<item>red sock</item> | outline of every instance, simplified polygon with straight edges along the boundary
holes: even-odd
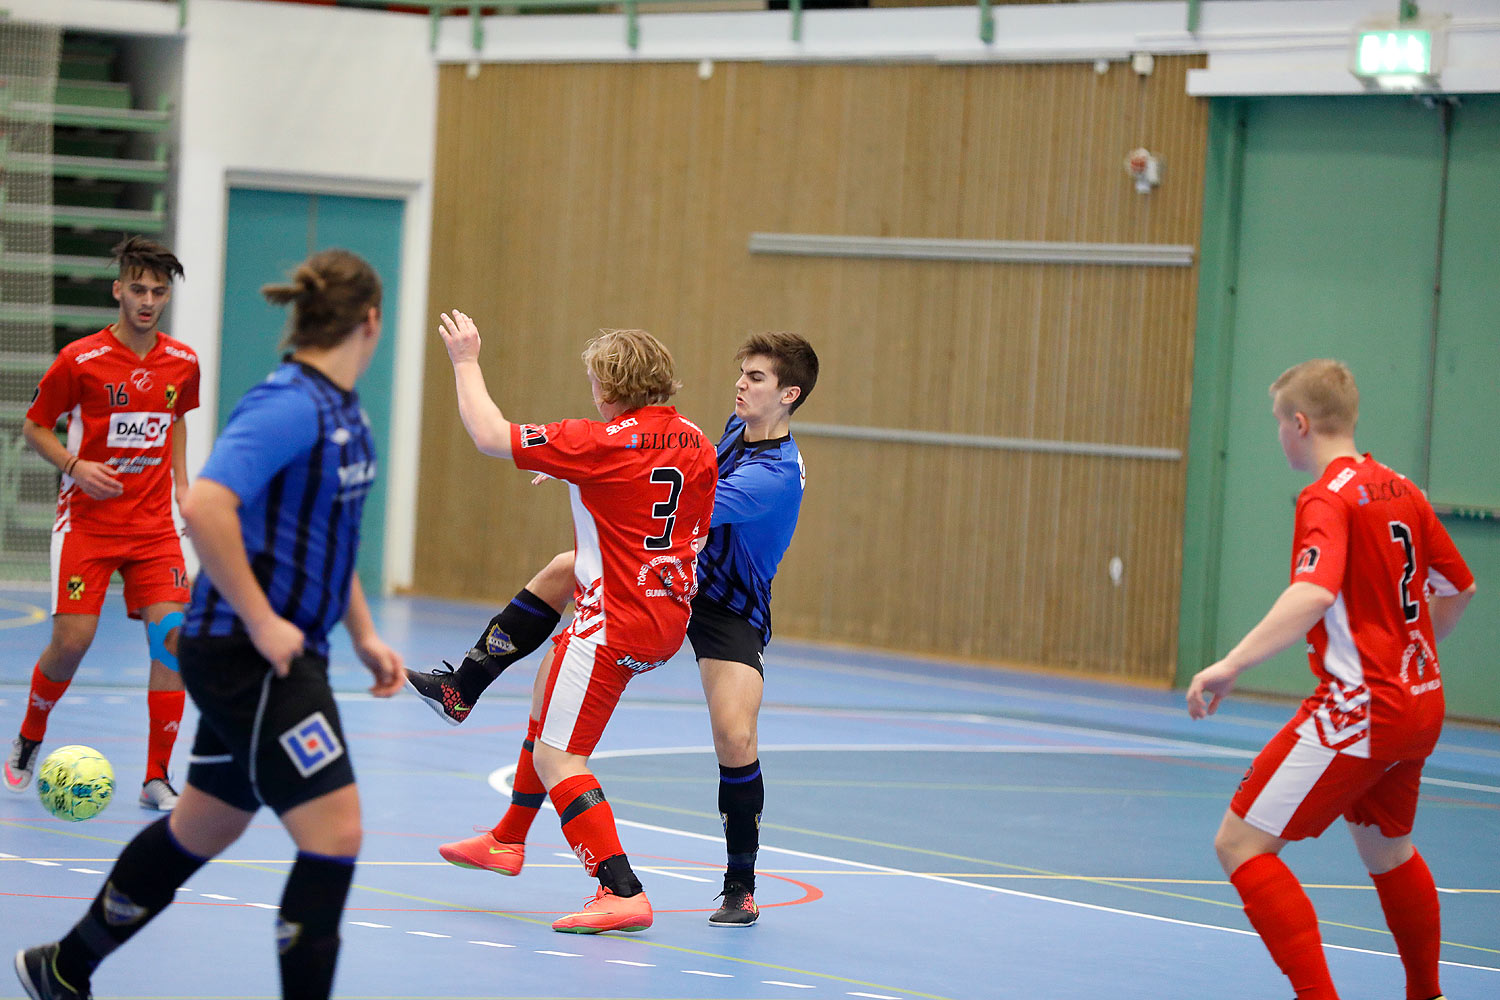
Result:
[[[534,718],[529,721],[527,737],[522,746],[513,780],[513,792],[510,805],[502,818],[491,831],[495,839],[503,843],[524,844],[532,824],[546,796],[546,789],[536,773],[533,762],[533,748],[540,729],[540,721]]]
[[[1372,876],[1388,926],[1394,938],[1406,972],[1406,995],[1409,1000],[1428,1000],[1443,993],[1439,983],[1440,920],[1439,899],[1432,875],[1422,856],[1414,851],[1413,856],[1404,863],[1385,873]]]
[[[70,684],[70,680],[52,681],[43,674],[38,663],[33,670],[27,710],[20,729],[20,736],[30,740],[39,741],[44,738],[49,714]]]
[[[1290,981],[1299,1000],[1338,1000],[1324,956],[1315,910],[1295,876],[1275,854],[1260,854],[1241,864],[1229,878],[1243,901],[1246,914],[1276,963]]]
[[[145,780],[166,779],[171,753],[177,737],[184,708],[185,691],[148,691],[148,709],[150,719]]]
[[[551,789],[551,799],[560,817],[563,834],[590,876],[596,876],[599,862],[624,853],[620,844],[613,814],[596,778],[588,773],[566,778]]]

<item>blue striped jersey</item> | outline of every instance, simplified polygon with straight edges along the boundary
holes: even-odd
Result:
[[[372,433],[356,392],[340,389],[314,367],[288,360],[239,400],[200,475],[232,490],[239,499],[243,542],[255,576],[275,611],[304,631],[307,651],[326,657],[330,630],[345,614],[358,546],[362,508],[377,475]],[[249,636],[241,619],[204,572],[198,573],[182,634],[189,636]]]
[[[768,642],[771,634],[770,601],[772,580],[795,531],[805,484],[805,466],[792,435],[750,443],[744,440],[744,420],[731,415],[717,448],[719,476],[708,541],[698,558],[699,599],[711,601],[746,619]]]

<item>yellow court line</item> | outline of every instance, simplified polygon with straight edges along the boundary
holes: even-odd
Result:
[[[45,609],[29,603],[0,598],[0,610],[8,610],[22,613],[20,617],[0,619],[0,629],[16,628],[39,623],[45,621],[48,616]]]

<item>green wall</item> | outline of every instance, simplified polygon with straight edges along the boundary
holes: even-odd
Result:
[[[1261,617],[1287,581],[1294,499],[1308,479],[1287,467],[1277,442],[1266,386],[1286,367],[1311,357],[1332,356],[1350,363],[1362,388],[1359,446],[1428,486],[1436,504],[1500,507],[1499,407],[1485,384],[1500,367],[1495,324],[1500,273],[1491,235],[1500,230],[1500,199],[1495,196],[1500,144],[1500,98],[1466,99],[1454,113],[1446,142],[1443,112],[1411,98],[1357,97],[1215,101],[1210,123],[1185,533],[1178,683],[1225,652]],[[1485,653],[1497,640],[1496,591],[1500,561],[1500,523],[1448,518],[1446,522],[1481,580],[1481,591],[1459,631],[1440,651],[1451,715],[1500,719],[1500,692]],[[1243,689],[1292,694],[1311,690],[1305,655],[1299,646],[1244,676]],[[1434,292],[1441,264],[1443,290],[1434,327]]]

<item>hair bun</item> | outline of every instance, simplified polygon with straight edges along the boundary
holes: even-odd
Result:
[[[299,291],[299,299],[323,294],[327,290],[328,284],[327,279],[317,271],[308,266],[304,265],[297,272],[295,281]]]

